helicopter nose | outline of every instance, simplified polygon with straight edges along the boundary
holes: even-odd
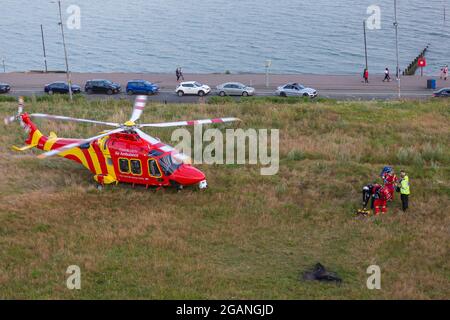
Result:
[[[185,185],[185,186],[197,184],[204,180],[205,180],[205,176],[203,172],[202,172],[196,168],[189,165],[184,164],[175,171],[171,176],[171,180],[175,181],[181,185]]]

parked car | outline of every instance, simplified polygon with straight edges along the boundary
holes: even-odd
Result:
[[[129,95],[138,94],[155,94],[159,91],[159,87],[155,84],[145,80],[129,80],[127,84],[126,91]]]
[[[120,84],[115,83],[108,80],[101,79],[99,80],[90,80],[86,82],[85,87],[85,92],[89,94],[96,93],[101,93],[111,95],[111,94],[120,93],[121,89],[121,88]]]
[[[290,83],[285,85],[284,85],[277,88],[277,90],[275,94],[283,97],[292,96],[301,96],[313,98],[317,96],[318,94],[316,90],[314,89],[305,87],[297,83]]]
[[[0,93],[7,93],[9,92],[11,88],[9,84],[4,83],[0,83]]]
[[[433,97],[450,97],[450,88],[443,88],[433,93]]]
[[[230,83],[225,83],[218,86],[216,88],[217,91],[220,96],[224,96],[228,95],[230,96],[234,95],[239,96],[249,96],[254,95],[255,91],[255,89],[251,87],[245,85],[241,83],[235,82],[228,82]]]
[[[211,89],[208,85],[204,85],[198,82],[194,81],[189,81],[187,82],[183,82],[178,85],[175,90],[176,94],[181,97],[181,96],[186,95],[194,95],[203,96],[208,94],[211,90]]]
[[[55,83],[48,84],[45,86],[44,91],[49,94],[51,95],[55,93],[65,94],[69,93],[69,85],[65,82],[53,82]],[[73,93],[81,93],[81,87],[77,85],[73,84],[71,87]]]

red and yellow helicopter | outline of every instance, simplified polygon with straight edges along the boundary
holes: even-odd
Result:
[[[17,115],[5,118],[5,125],[17,120],[28,134],[25,147],[12,146],[15,151],[24,151],[35,147],[44,151],[38,158],[45,158],[57,155],[80,163],[94,174],[94,178],[100,189],[106,184],[126,183],[157,187],[174,187],[180,190],[186,186],[198,186],[201,190],[207,187],[205,174],[189,164],[189,158],[172,147],[149,135],[142,131],[141,128],[152,127],[162,128],[241,121],[237,118],[222,118],[188,121],[140,124],[136,123],[144,111],[147,100],[147,96],[138,96],[135,101],[131,118],[123,124],[36,113],[32,114],[24,113],[24,99],[19,97],[19,105]],[[44,136],[30,118],[38,118],[86,123],[109,126],[114,128],[91,138],[83,139],[75,139],[59,138],[52,131],[49,136]]]

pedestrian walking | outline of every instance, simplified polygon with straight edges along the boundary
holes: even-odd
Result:
[[[401,170],[400,173],[400,178],[399,187],[401,195],[402,209],[405,213],[408,209],[409,205],[410,185],[409,178],[405,170]]]
[[[369,73],[367,68],[365,68],[363,74],[364,81],[365,83],[369,83]]]
[[[180,68],[177,68],[176,70],[176,74],[177,82],[179,82],[181,74],[180,76]]]
[[[179,67],[179,73],[180,77],[184,82],[184,77],[181,67]]]
[[[385,78],[384,76],[383,82],[387,81],[388,82],[392,81],[391,80],[390,76],[390,72],[388,68],[386,68],[384,72],[385,74]]]
[[[445,81],[447,80],[449,71],[448,69],[448,65],[446,65],[443,69],[443,76]]]

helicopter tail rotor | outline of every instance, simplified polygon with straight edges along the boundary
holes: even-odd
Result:
[[[16,120],[18,120],[20,116],[23,112],[24,108],[24,101],[23,97],[19,97],[18,104],[18,109],[17,114],[13,116],[5,117],[4,120],[5,125],[9,125],[10,124]]]

